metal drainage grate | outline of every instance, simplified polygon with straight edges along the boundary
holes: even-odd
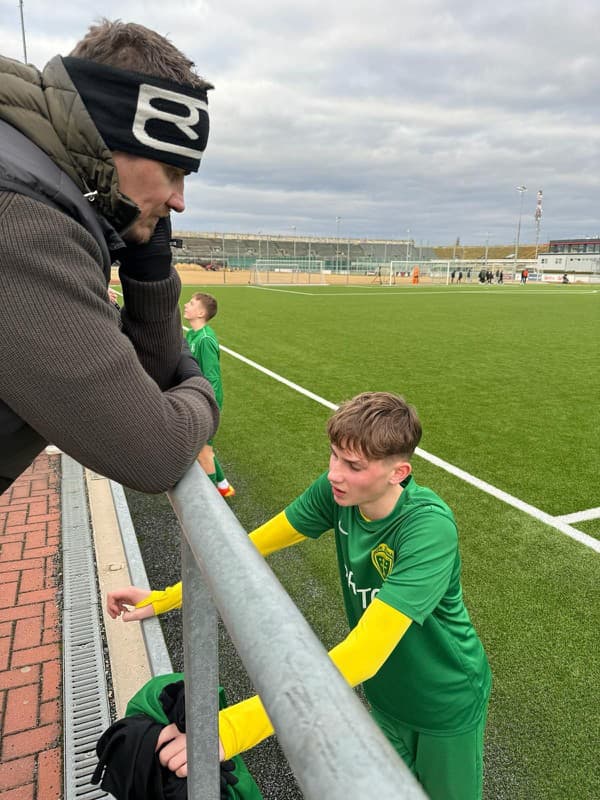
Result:
[[[111,723],[107,691],[100,624],[98,614],[93,545],[88,516],[88,506],[82,467],[69,457],[62,455],[62,534],[64,599],[63,619],[64,751],[64,800],[107,798],[112,797],[89,781],[97,763],[95,748],[98,738]]]

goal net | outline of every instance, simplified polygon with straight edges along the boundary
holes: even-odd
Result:
[[[409,261],[403,260],[390,262],[388,273],[391,282],[400,277],[407,279],[413,284],[418,284],[424,281],[427,283],[448,283],[451,272],[451,262],[445,261],[422,261],[411,259]]]
[[[310,259],[297,260],[281,259],[257,259],[251,275],[251,284],[256,285],[284,286],[289,285],[326,285],[325,277],[324,262],[320,260]]]

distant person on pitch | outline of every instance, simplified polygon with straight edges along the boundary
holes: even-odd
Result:
[[[195,293],[184,306],[184,318],[189,322],[191,330],[186,332],[186,339],[193,357],[197,362],[203,374],[212,386],[219,409],[222,410],[223,402],[223,391],[220,364],[220,350],[217,337],[209,322],[217,315],[217,301],[213,296],[205,293]],[[211,438],[198,454],[198,461],[223,497],[234,497],[235,490],[228,481],[214,452],[213,441]]]
[[[328,422],[330,455],[329,468],[283,511],[249,535],[262,556],[319,537],[333,528],[341,584],[350,633],[329,655],[351,687],[362,683],[373,717],[400,756],[422,784],[430,800],[481,800],[483,777],[483,738],[492,677],[486,655],[464,604],[460,579],[461,566],[456,522],[450,509],[434,492],[417,484],[412,477],[411,457],[421,437],[421,425],[415,410],[399,396],[387,392],[366,392],[343,404]],[[256,745],[274,731],[257,695],[220,712],[219,731],[223,754],[226,759]],[[128,587],[108,593],[107,608],[111,618],[142,619],[182,605],[182,583],[158,592]],[[161,763],[179,775],[187,775],[186,736],[170,725],[159,737]],[[327,730],[322,731],[326,747]]]

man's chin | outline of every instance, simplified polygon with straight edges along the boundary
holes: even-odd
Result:
[[[144,244],[148,243],[154,232],[156,222],[145,221],[143,222],[138,221],[122,235],[123,240],[128,244]]]

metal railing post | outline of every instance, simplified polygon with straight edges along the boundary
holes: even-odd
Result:
[[[181,536],[181,554],[183,589],[183,622],[184,668],[186,684],[185,700],[187,741],[188,752],[194,756],[188,759],[188,798],[202,798],[206,800],[219,800],[218,725],[218,657],[217,616],[212,599],[186,538]]]

